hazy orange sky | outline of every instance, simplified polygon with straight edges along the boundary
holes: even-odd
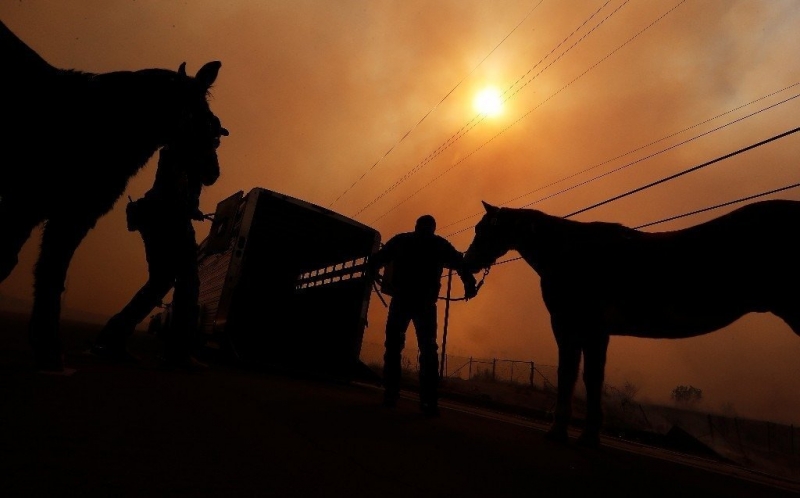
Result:
[[[420,0],[389,1],[251,0],[166,2],[162,0],[19,0],[0,3],[1,20],[54,66],[98,72],[159,67],[175,69],[185,60],[190,74],[212,59],[223,61],[210,104],[231,132],[219,150],[223,176],[204,192],[200,205],[206,213],[235,191],[263,187],[327,207],[378,229],[384,239],[411,228],[419,214],[432,213],[440,230],[459,250],[466,250],[484,201],[564,215],[797,127],[800,89],[800,5],[794,0],[690,1]],[[703,409],[795,424],[800,423],[800,338],[773,315],[749,315],[728,328],[705,337],[679,340],[611,338],[607,381],[618,386],[628,381],[640,388],[639,399],[666,402],[673,387],[687,383],[704,390]],[[452,302],[446,349],[454,354],[527,360],[556,365],[556,347],[533,269],[518,261],[494,267],[476,300]],[[794,134],[683,177],[586,212],[572,219],[613,221],[635,226],[800,182],[800,134]],[[154,159],[131,182],[126,193],[79,247],[69,272],[64,306],[108,317],[122,307],[147,278],[141,239],[124,228],[125,196],[138,197],[153,183]],[[0,287],[4,300],[30,300],[39,232],[24,247],[19,266]],[[480,117],[472,101],[488,85],[504,93],[502,114]],[[382,343],[385,309],[373,295],[365,342]],[[737,206],[646,228],[650,231],[675,229],[705,221]],[[800,188],[769,196],[800,200]],[[207,235],[208,223],[196,223],[199,239]],[[618,168],[623,169],[576,188],[569,188]]]

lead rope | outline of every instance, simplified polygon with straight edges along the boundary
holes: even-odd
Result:
[[[379,288],[377,284],[380,279],[380,276],[377,276],[373,279],[372,284],[373,288],[384,306],[384,307],[388,308],[388,305],[383,297],[382,293]],[[476,284],[476,295],[484,283],[486,276],[488,276],[491,266],[485,269],[480,281]],[[438,299],[448,301],[460,301],[465,300],[465,297],[457,298],[448,298],[445,296],[438,296]]]
[[[489,273],[491,266],[485,268],[480,281],[476,284],[476,296],[478,291],[479,291],[483,284],[486,277]],[[466,297],[456,298],[449,298],[446,296],[439,296],[438,299],[448,301],[446,300],[453,301],[459,301],[466,300]]]

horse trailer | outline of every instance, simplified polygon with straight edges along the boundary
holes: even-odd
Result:
[[[372,374],[359,359],[373,281],[365,274],[365,262],[380,246],[380,233],[374,229],[323,207],[263,188],[254,188],[246,194],[240,191],[218,203],[208,236],[199,244],[198,256],[200,283],[200,334],[207,347],[222,351],[234,359],[250,366],[273,368],[299,373],[319,374],[349,379]]]

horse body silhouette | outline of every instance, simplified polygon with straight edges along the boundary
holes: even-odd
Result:
[[[781,318],[800,336],[800,244],[793,231],[800,222],[800,201],[770,200],[744,206],[715,219],[685,229],[662,232],[644,232],[613,223],[573,221],[531,209],[500,208],[484,202],[485,214],[476,226],[474,238],[465,254],[465,262],[472,273],[488,267],[509,250],[515,250],[540,275],[542,296],[551,317],[551,325],[558,347],[558,392],[554,421],[548,433],[548,438],[566,442],[574,388],[583,354],[587,407],[586,424],[578,443],[596,447],[603,420],[601,401],[609,336],[632,336],[646,338],[687,338],[719,330],[750,312],[772,313]]]
[[[17,264],[19,252],[35,227],[44,222],[40,252],[34,272],[34,300],[29,327],[30,341],[37,367],[48,370],[63,370],[63,360],[59,330],[60,301],[68,268],[75,250],[100,217],[109,212],[126,188],[130,178],[140,170],[159,148],[167,144],[178,144],[191,153],[187,164],[202,176],[204,185],[211,185],[220,174],[216,151],[215,118],[208,104],[209,91],[222,65],[217,61],[206,63],[193,77],[186,75],[184,62],[177,71],[156,68],[96,74],[52,66],[0,22],[0,41],[5,61],[0,87],[6,98],[0,135],[4,157],[0,172],[0,223],[4,233],[0,245],[0,282],[4,281]]]

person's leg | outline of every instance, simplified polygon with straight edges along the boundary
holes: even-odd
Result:
[[[406,332],[411,319],[407,307],[394,297],[390,303],[386,326],[383,378],[384,386],[384,401],[387,406],[394,406],[399,396],[402,360],[402,352],[404,348]]]
[[[166,338],[165,355],[168,360],[173,360],[177,362],[188,362],[197,348],[197,340],[199,312],[199,281],[197,259],[197,247],[194,230],[186,228],[182,231],[176,239],[176,256],[174,261],[176,277],[173,298],[173,318],[171,328]]]
[[[420,352],[420,369],[419,373],[420,387],[420,408],[426,415],[438,415],[438,397],[439,369],[437,335],[437,313],[436,304],[423,303],[417,306],[413,315],[413,320]]]
[[[171,255],[172,247],[168,240],[160,233],[143,230],[142,235],[148,267],[148,280],[126,305],[123,309],[112,317],[101,330],[95,342],[92,352],[99,355],[122,359],[131,358],[126,349],[126,343],[128,339],[134,332],[136,326],[141,322],[157,307],[162,304],[162,300],[172,287],[175,280],[174,270],[171,264]]]

